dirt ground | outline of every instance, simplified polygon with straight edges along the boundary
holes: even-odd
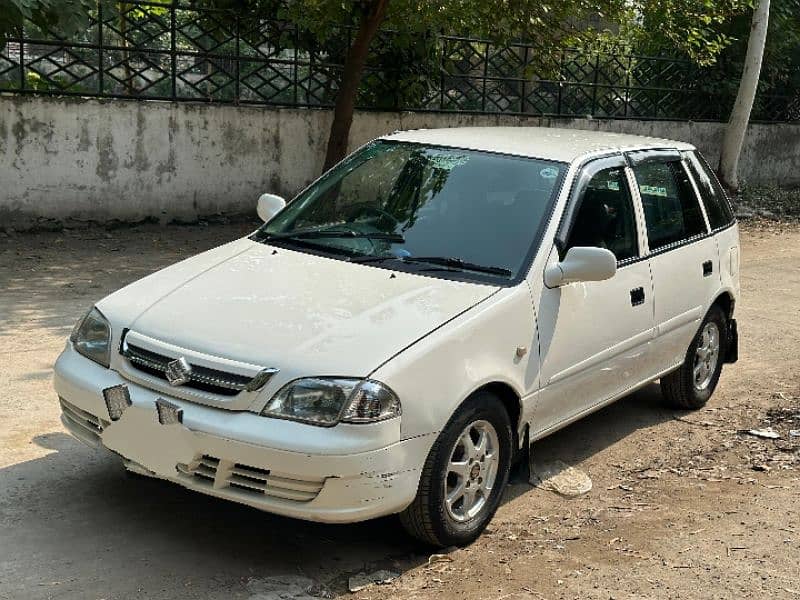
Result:
[[[451,598],[485,599],[800,598],[800,439],[788,432],[800,429],[800,226],[746,226],[742,236],[743,297],[737,309],[741,335],[740,363],[725,368],[720,386],[706,409],[691,414],[663,409],[655,384],[536,444],[535,452],[576,466],[590,475],[595,486],[587,495],[569,500],[528,485],[519,473],[489,530],[476,544],[429,561],[429,552],[407,539],[394,519],[347,526],[324,526],[285,519],[196,494],[167,483],[126,477],[116,456],[86,448],[63,432],[51,379],[52,366],[78,316],[96,300],[124,284],[179,259],[245,233],[247,224],[161,228],[146,226],[108,231],[97,229],[0,237],[0,599],[78,599],[177,598],[266,600],[335,597],[366,599]],[[348,577],[381,569],[400,574],[394,581],[350,594]],[[741,431],[770,425],[781,434],[778,440],[759,439]]]

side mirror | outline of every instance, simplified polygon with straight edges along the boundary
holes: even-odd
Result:
[[[286,206],[286,201],[281,197],[275,194],[265,193],[260,196],[257,203],[257,212],[259,217],[265,222],[267,222]]]
[[[550,288],[558,287],[573,282],[598,281],[609,279],[615,275],[617,262],[614,254],[606,249],[595,247],[574,247],[569,249],[563,261],[545,268],[544,279],[545,285]]]

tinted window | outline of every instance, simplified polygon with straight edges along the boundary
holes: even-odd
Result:
[[[619,261],[638,256],[638,245],[634,211],[625,178],[624,169],[620,167],[607,169],[599,172],[590,180],[584,193],[571,230],[567,247],[582,246],[600,247],[611,250]]]
[[[706,227],[699,203],[681,161],[667,163],[647,162],[633,168],[640,191],[644,210],[650,249],[654,250],[707,232]]]
[[[408,259],[434,257],[454,258],[478,265],[505,268],[516,275],[525,263],[550,208],[566,165],[562,163],[476,151],[428,146],[420,144],[380,141],[367,146],[340,164],[300,195],[261,230],[268,234],[314,233],[313,245],[334,254],[371,259],[370,264],[384,264],[409,270],[431,269],[431,265],[412,264]],[[440,268],[436,273],[447,274]]]
[[[705,161],[695,153],[687,153],[689,167],[704,203],[709,220],[712,229],[718,229],[731,223],[734,218],[727,197],[713,172]]]

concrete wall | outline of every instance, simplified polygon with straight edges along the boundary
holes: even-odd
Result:
[[[24,228],[39,224],[87,221],[191,220],[203,215],[253,212],[256,197],[265,190],[291,196],[317,175],[321,168],[330,120],[330,111],[252,107],[212,106],[201,104],[1,96],[0,101],[0,228]],[[355,117],[351,139],[353,147],[386,132],[401,129],[474,125],[553,126],[616,131],[684,140],[696,144],[715,165],[724,125],[704,123],[573,119],[447,114],[363,112]],[[753,184],[800,185],[800,125],[752,125],[741,164],[743,180]]]

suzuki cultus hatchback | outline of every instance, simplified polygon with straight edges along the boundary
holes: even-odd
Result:
[[[54,369],[64,426],[78,439],[119,453],[129,470],[281,515],[323,522],[353,522],[396,513],[411,534],[435,545],[465,544],[478,537],[498,507],[513,458],[526,445],[659,378],[666,401],[685,410],[703,406],[717,385],[723,363],[737,360],[734,308],[739,291],[739,234],[728,200],[711,170],[692,145],[665,140],[587,131],[529,128],[465,128],[394,133],[365,145],[287,203],[267,193],[257,203],[264,225],[252,234],[164,269],[103,298],[76,326]]]

